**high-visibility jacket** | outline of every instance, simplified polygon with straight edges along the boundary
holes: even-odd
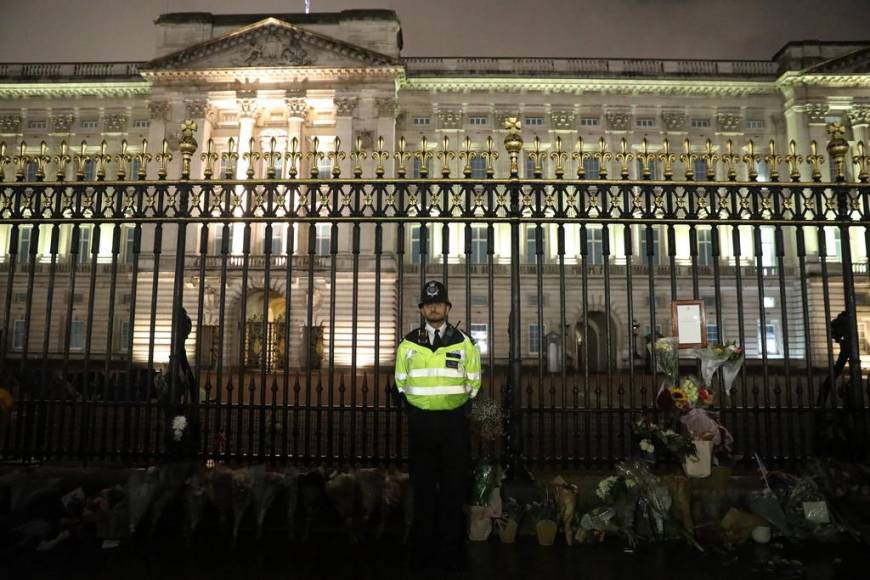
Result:
[[[424,410],[450,410],[458,408],[477,395],[480,385],[481,373],[479,348],[469,336],[452,326],[446,325],[441,339],[442,343],[438,349],[432,349],[425,327],[415,330],[408,334],[399,345],[396,357],[395,380],[398,391],[404,394],[411,405]]]

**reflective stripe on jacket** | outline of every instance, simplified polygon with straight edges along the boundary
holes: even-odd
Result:
[[[410,405],[426,410],[450,410],[458,408],[477,395],[480,385],[481,374],[479,349],[471,338],[454,327],[449,325],[445,328],[442,344],[438,349],[432,349],[424,328],[410,332],[399,345],[396,357],[395,382],[399,392],[404,393]]]

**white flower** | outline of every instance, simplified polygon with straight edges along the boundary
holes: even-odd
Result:
[[[630,478],[626,478],[625,480],[625,484],[628,489],[630,489],[636,486],[638,484],[635,480]]]
[[[173,418],[172,424],[173,438],[176,442],[180,442],[182,438],[183,433],[187,426],[187,421],[186,417],[182,415],[178,415]]]
[[[617,479],[616,476],[609,476],[599,482],[596,490],[596,494],[600,499],[604,500],[611,494],[611,490]]]
[[[640,441],[640,449],[644,452],[650,454],[654,453],[655,447],[652,442],[648,439],[644,439]]]

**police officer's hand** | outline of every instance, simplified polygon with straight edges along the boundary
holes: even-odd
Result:
[[[405,395],[394,388],[390,388],[390,394],[391,400],[393,405],[400,408],[404,408],[406,404],[406,399]]]

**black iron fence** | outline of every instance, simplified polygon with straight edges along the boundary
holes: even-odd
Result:
[[[483,150],[428,147],[362,150],[360,140],[351,151],[319,151],[316,138],[309,150],[251,151],[240,160],[232,142],[221,156],[225,172],[216,179],[214,143],[198,154],[194,124],[186,123],[175,162],[166,147],[157,155],[123,146],[121,154],[57,151],[0,151],[0,176],[15,175],[0,185],[0,241],[2,280],[2,385],[15,401],[0,423],[0,449],[4,458],[151,461],[177,452],[230,461],[287,461],[370,464],[405,460],[403,414],[392,387],[393,352],[404,334],[420,323],[416,300],[425,279],[442,279],[454,303],[451,318],[478,342],[484,365],[484,394],[499,401],[506,413],[506,435],[497,448],[511,462],[570,465],[615,460],[632,454],[631,422],[654,408],[659,384],[649,343],[671,332],[671,304],[678,299],[703,300],[710,342],[735,341],[746,349],[747,362],[730,395],[716,382],[721,419],[735,435],[739,454],[794,461],[867,435],[867,380],[860,357],[869,356],[870,282],[867,258],[870,191],[863,143],[853,153],[835,125],[827,156],[777,152],[773,142],[761,153],[752,143],[670,152],[669,144],[587,148],[581,141],[568,152],[558,138],[545,152],[538,141],[523,146],[516,124],[506,128],[502,161],[506,177],[496,179],[498,154],[491,139]],[[432,157],[441,165],[438,177],[427,173]],[[238,163],[247,169],[247,179],[234,179]]]

